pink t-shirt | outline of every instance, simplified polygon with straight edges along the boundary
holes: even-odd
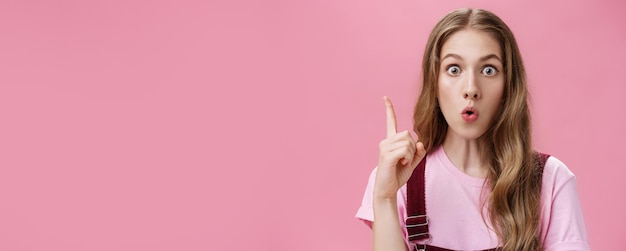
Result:
[[[481,192],[485,180],[469,176],[456,168],[447,156],[442,147],[439,147],[427,155],[425,174],[426,190],[426,211],[429,218],[429,231],[431,235],[430,245],[456,250],[480,250],[498,247],[499,243],[497,236],[491,229],[486,209],[481,209],[481,197],[487,195]],[[545,250],[589,250],[580,202],[577,193],[575,176],[563,163],[554,157],[550,157],[547,161],[544,170],[541,197],[541,238]],[[373,220],[373,209],[372,200],[376,169],[371,173],[362,203],[355,217],[365,221],[370,227]],[[398,210],[405,241],[407,237],[405,225],[407,192],[405,184],[398,192]]]

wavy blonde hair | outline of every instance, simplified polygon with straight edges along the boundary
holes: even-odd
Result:
[[[539,236],[541,177],[542,173],[535,168],[534,153],[531,143],[531,128],[526,75],[517,43],[510,29],[501,19],[489,11],[478,9],[459,9],[450,13],[437,23],[429,36],[422,62],[422,86],[420,95],[414,110],[414,129],[428,152],[442,144],[446,135],[448,126],[442,113],[437,104],[437,83],[440,66],[439,59],[442,47],[450,35],[460,30],[471,29],[485,32],[497,40],[502,51],[505,80],[505,86],[502,101],[502,109],[489,129],[479,138],[482,158],[489,166],[487,181],[491,192],[487,200],[488,210],[490,221],[501,242],[502,250],[512,251],[525,250],[542,250]]]

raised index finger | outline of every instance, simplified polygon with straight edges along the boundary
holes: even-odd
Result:
[[[397,129],[395,113],[390,99],[386,96],[383,97],[385,104],[386,108],[386,112],[387,136],[388,137],[395,135],[397,133]]]

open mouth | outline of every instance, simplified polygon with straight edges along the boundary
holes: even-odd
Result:
[[[474,114],[478,114],[477,110],[473,107],[469,106],[463,109],[462,114],[472,115]]]
[[[477,110],[476,110],[472,107],[467,107],[463,110],[462,115],[463,119],[468,122],[472,122],[476,120],[477,120],[478,116],[479,115]]]

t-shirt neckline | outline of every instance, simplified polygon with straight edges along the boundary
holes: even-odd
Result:
[[[468,175],[455,166],[449,158],[442,146],[439,146],[435,151],[434,157],[443,165],[446,170],[461,182],[466,185],[474,187],[483,187],[484,181],[485,183],[486,178],[478,178]]]

